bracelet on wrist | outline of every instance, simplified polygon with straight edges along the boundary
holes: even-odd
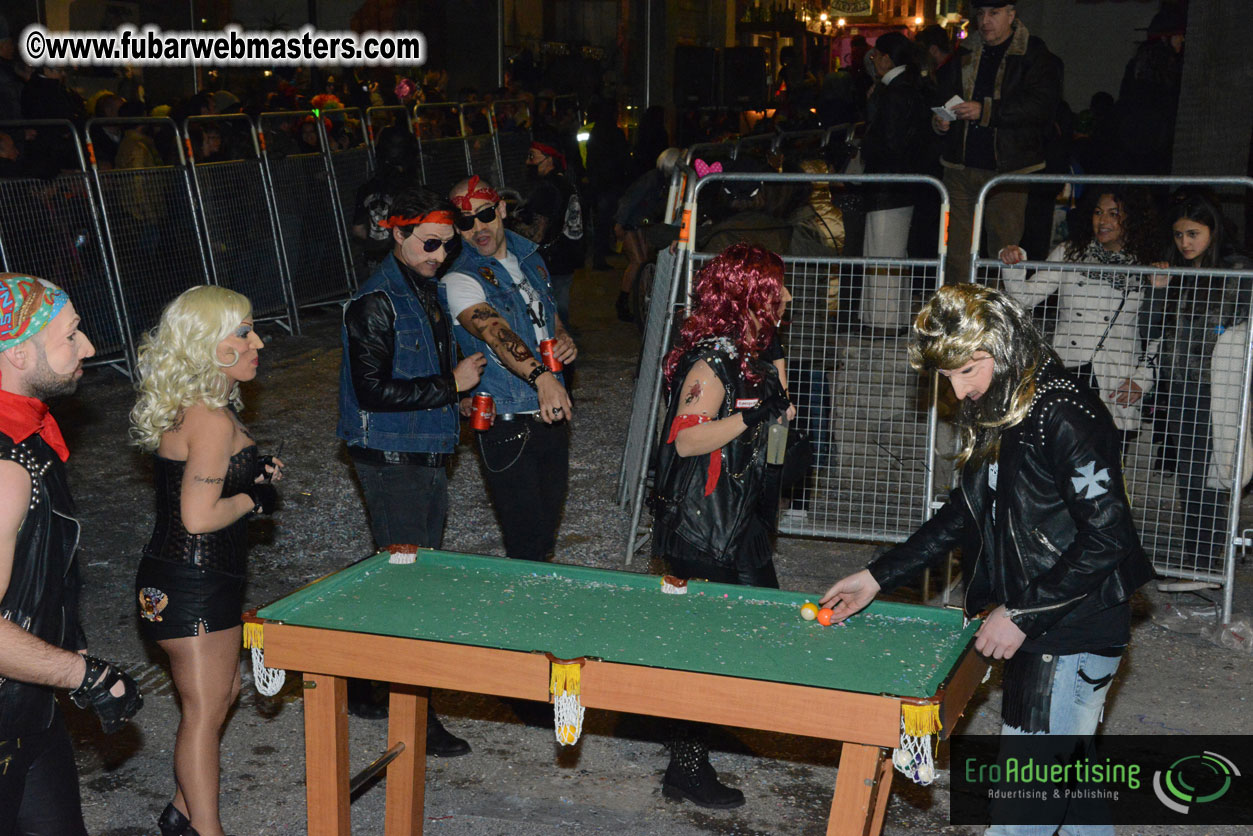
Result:
[[[550,370],[545,365],[541,364],[534,369],[533,369],[525,380],[527,385],[534,389],[537,388],[537,381],[539,377],[546,373],[550,373]]]

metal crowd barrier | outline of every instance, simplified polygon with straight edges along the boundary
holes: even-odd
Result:
[[[132,344],[138,344],[138,337],[156,324],[165,305],[185,289],[209,282],[209,272],[195,217],[195,197],[174,122],[167,118],[131,118],[88,119],[86,129],[88,137],[96,125],[121,125],[141,133],[157,151],[154,138],[164,127],[173,141],[176,163],[129,169],[101,170],[93,153],[89,153],[102,209],[102,217],[119,293],[126,310],[125,323]],[[133,141],[144,142],[137,136]]]
[[[367,108],[365,113],[366,127],[366,138],[369,145],[371,157],[376,159],[376,144],[379,133],[384,129],[403,122],[408,133],[414,134],[415,128],[409,108],[397,105],[390,106],[376,106]]]
[[[469,170],[499,187],[503,185],[494,137],[495,132],[492,122],[489,103],[463,102],[458,104],[462,136],[465,144],[467,163]]]
[[[194,185],[210,270],[214,283],[242,293],[251,300],[255,320],[273,320],[292,333],[299,334],[298,313],[280,243],[278,219],[270,199],[256,128],[245,114],[190,116],[184,123],[184,139]],[[218,161],[198,160],[195,140],[205,130],[224,129],[248,141],[230,149],[229,155],[237,158]]]
[[[19,161],[36,148],[54,146],[58,143],[49,139],[51,133],[72,147],[77,164],[76,169],[62,169],[52,180],[34,176],[0,180],[0,266],[7,272],[27,273],[47,279],[64,288],[70,295],[83,322],[82,328],[97,350],[89,365],[106,364],[130,376],[134,351],[130,331],[125,326],[125,308],[115,286],[93,185],[88,173],[82,145],[73,124],[67,120],[24,120],[0,122],[0,131],[8,133],[19,151]]]
[[[1250,391],[1253,386],[1253,335],[1249,334],[1253,305],[1253,269],[1168,268],[1069,261],[1063,244],[1050,253],[1026,253],[1032,260],[1009,268],[995,258],[971,260],[973,280],[1000,285],[1030,308],[1056,293],[1058,314],[1040,324],[1067,365],[1089,364],[1105,400],[1124,435],[1123,472],[1141,541],[1160,576],[1183,580],[1168,587],[1175,590],[1223,589],[1223,623],[1231,616],[1236,549],[1253,545],[1242,533],[1239,517],[1241,492],[1253,474],[1253,444],[1250,440]],[[1078,177],[1066,175],[997,176],[983,188],[976,205],[972,252],[978,253],[986,197],[1004,183],[1084,184],[1095,197],[1103,184],[1114,188],[1182,187],[1253,190],[1253,178]],[[1073,334],[1088,321],[1104,335],[1091,352],[1056,333]],[[1112,391],[1130,380],[1142,394],[1133,406],[1110,405]],[[1169,232],[1162,234],[1163,249],[1169,245]],[[1137,220],[1124,214],[1124,226]],[[1154,276],[1167,287],[1154,287]],[[1070,222],[1091,223],[1087,217]]]
[[[321,112],[332,123],[327,145],[331,172],[337,196],[344,239],[352,266],[354,286],[367,280],[369,271],[362,249],[352,245],[351,227],[356,205],[357,192],[373,175],[375,168],[372,149],[369,144],[363,115],[359,108],[342,108]]]
[[[526,162],[532,138],[532,120],[530,106],[524,99],[493,101],[489,112],[493,133],[498,170],[502,181],[501,186],[515,190],[524,195],[526,187]]]
[[[788,498],[791,504],[779,523],[781,533],[878,542],[903,542],[929,515],[929,502],[938,471],[937,448],[936,385],[919,377],[907,364],[907,324],[923,297],[941,284],[945,254],[942,223],[936,228],[938,255],[935,259],[847,258],[816,247],[802,229],[814,221],[802,205],[781,225],[790,231],[790,253],[783,253],[787,285],[793,296],[790,327],[784,332],[790,393],[798,407],[797,427],[805,429],[815,444],[815,467]],[[709,187],[751,183],[774,189],[810,190],[816,184],[876,185],[910,183],[937,191],[946,215],[949,195],[938,180],[922,176],[774,174],[711,174],[697,180],[688,170],[679,251],[670,276],[657,275],[657,288],[671,282],[669,295],[654,290],[631,427],[645,427],[645,433],[629,436],[618,497],[631,503],[631,525],[627,547],[627,561],[648,537],[640,524],[658,415],[665,410],[660,375],[646,364],[668,348],[679,298],[688,303],[694,273],[736,237],[758,240],[757,234],[730,225],[714,236],[698,224],[701,193]],[[887,317],[877,328],[855,322],[847,305],[850,285],[879,288],[874,315]]]
[[[440,194],[447,195],[456,183],[473,173],[466,143],[461,134],[461,118],[459,106],[455,103],[418,104],[414,109],[414,119],[418,141],[422,180],[425,185]],[[451,123],[445,124],[454,115],[456,119],[456,135],[445,135],[445,129],[453,127]]]
[[[292,291],[297,307],[307,307],[341,301],[349,297],[356,284],[328,149],[329,140],[322,120],[311,111],[262,113],[258,119],[258,130],[262,140],[263,159],[279,223],[278,229],[283,253],[289,270]],[[307,119],[312,126],[313,148],[307,140],[301,145],[299,136]]]

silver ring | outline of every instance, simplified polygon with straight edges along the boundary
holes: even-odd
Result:
[[[555,415],[561,414],[564,411],[562,406],[557,406],[552,408],[552,414]]]

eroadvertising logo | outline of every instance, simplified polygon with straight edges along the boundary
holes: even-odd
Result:
[[[1193,805],[1209,804],[1223,798],[1233,786],[1233,779],[1242,777],[1238,768],[1231,760],[1215,752],[1206,751],[1199,755],[1190,755],[1178,759],[1166,769],[1154,771],[1153,788],[1159,801],[1168,808],[1186,816],[1192,811]]]
[[[1253,825],[1253,780],[1245,776],[1253,766],[1253,747],[1241,736],[1113,736],[1087,737],[1050,735],[986,736],[954,735],[949,760],[952,787],[951,819],[954,824],[1059,825],[1148,825],[1152,824]]]

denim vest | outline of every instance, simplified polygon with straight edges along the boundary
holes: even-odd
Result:
[[[486,302],[495,309],[531,351],[537,360],[541,360],[534,329],[521,294],[514,287],[512,278],[496,258],[481,256],[473,246],[466,245],[449,272],[468,274],[478,282],[486,296]],[[538,395],[526,382],[504,366],[487,343],[473,336],[457,322],[453,330],[463,355],[467,356],[480,351],[488,358],[480,383],[474,391],[492,394],[496,413],[512,413],[534,411],[539,409]],[[544,309],[549,337],[553,336],[556,310],[549,282],[548,270],[534,243],[506,230],[506,249],[518,258],[524,277],[537,292]],[[441,303],[448,309],[447,288],[441,281],[440,288]],[[556,376],[565,384],[561,373]]]
[[[455,403],[433,409],[392,412],[370,412],[361,408],[352,385],[346,327],[341,323],[341,342],[343,349],[340,384],[338,436],[349,444],[385,451],[425,453],[452,453],[459,436],[458,412]],[[388,296],[395,314],[392,378],[410,379],[435,375],[441,373],[437,344],[432,333],[427,313],[409,285],[393,255],[389,255],[378,269],[360,289],[353,300],[380,290]]]

